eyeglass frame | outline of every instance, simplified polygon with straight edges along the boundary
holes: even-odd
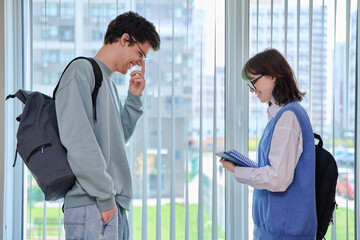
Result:
[[[145,53],[141,48],[135,38],[131,35],[130,36],[132,39],[136,44],[141,52],[141,53],[143,56],[142,60],[145,61],[147,57]]]
[[[256,89],[255,84],[260,78],[264,76],[264,75],[265,74],[261,75],[258,77],[254,79],[249,81],[247,84],[249,88],[255,91]]]

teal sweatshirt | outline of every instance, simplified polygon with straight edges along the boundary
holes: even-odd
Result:
[[[102,71],[103,81],[98,93],[96,104],[97,122],[93,121],[93,112],[91,95],[95,84],[94,74],[90,62],[84,59],[80,59],[73,62],[64,74],[55,97],[55,104],[60,137],[62,143],[67,150],[69,164],[77,179],[75,185],[66,195],[64,201],[64,209],[93,204],[97,204],[101,212],[114,208],[116,203],[128,211],[132,197],[132,182],[125,150],[125,144],[133,133],[137,121],[142,114],[142,105],[140,97],[129,93],[123,107],[119,98],[115,85],[111,80],[112,72],[101,60],[95,59]]]

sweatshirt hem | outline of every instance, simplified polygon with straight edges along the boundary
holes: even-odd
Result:
[[[77,207],[95,204],[98,205],[96,199],[87,195],[83,195],[85,196],[69,196],[65,197],[64,202],[64,209],[74,208]],[[130,197],[124,196],[122,196],[118,195],[120,196],[115,196],[115,200],[116,204],[117,204],[123,208],[128,211],[130,210],[130,204],[132,199]]]

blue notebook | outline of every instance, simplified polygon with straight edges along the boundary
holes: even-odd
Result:
[[[245,156],[234,149],[230,149],[232,150],[227,150],[222,152],[216,153],[217,156],[226,160],[230,161],[239,166],[248,167],[258,168],[259,167],[257,163],[254,161]]]

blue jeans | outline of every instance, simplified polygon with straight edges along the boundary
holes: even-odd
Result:
[[[118,209],[113,217],[109,220],[108,224],[104,222],[101,216],[100,211],[96,204],[92,204],[94,205],[90,205],[73,208],[66,209],[64,213],[64,226],[65,230],[66,240],[129,240],[129,228],[125,210],[117,205]]]

